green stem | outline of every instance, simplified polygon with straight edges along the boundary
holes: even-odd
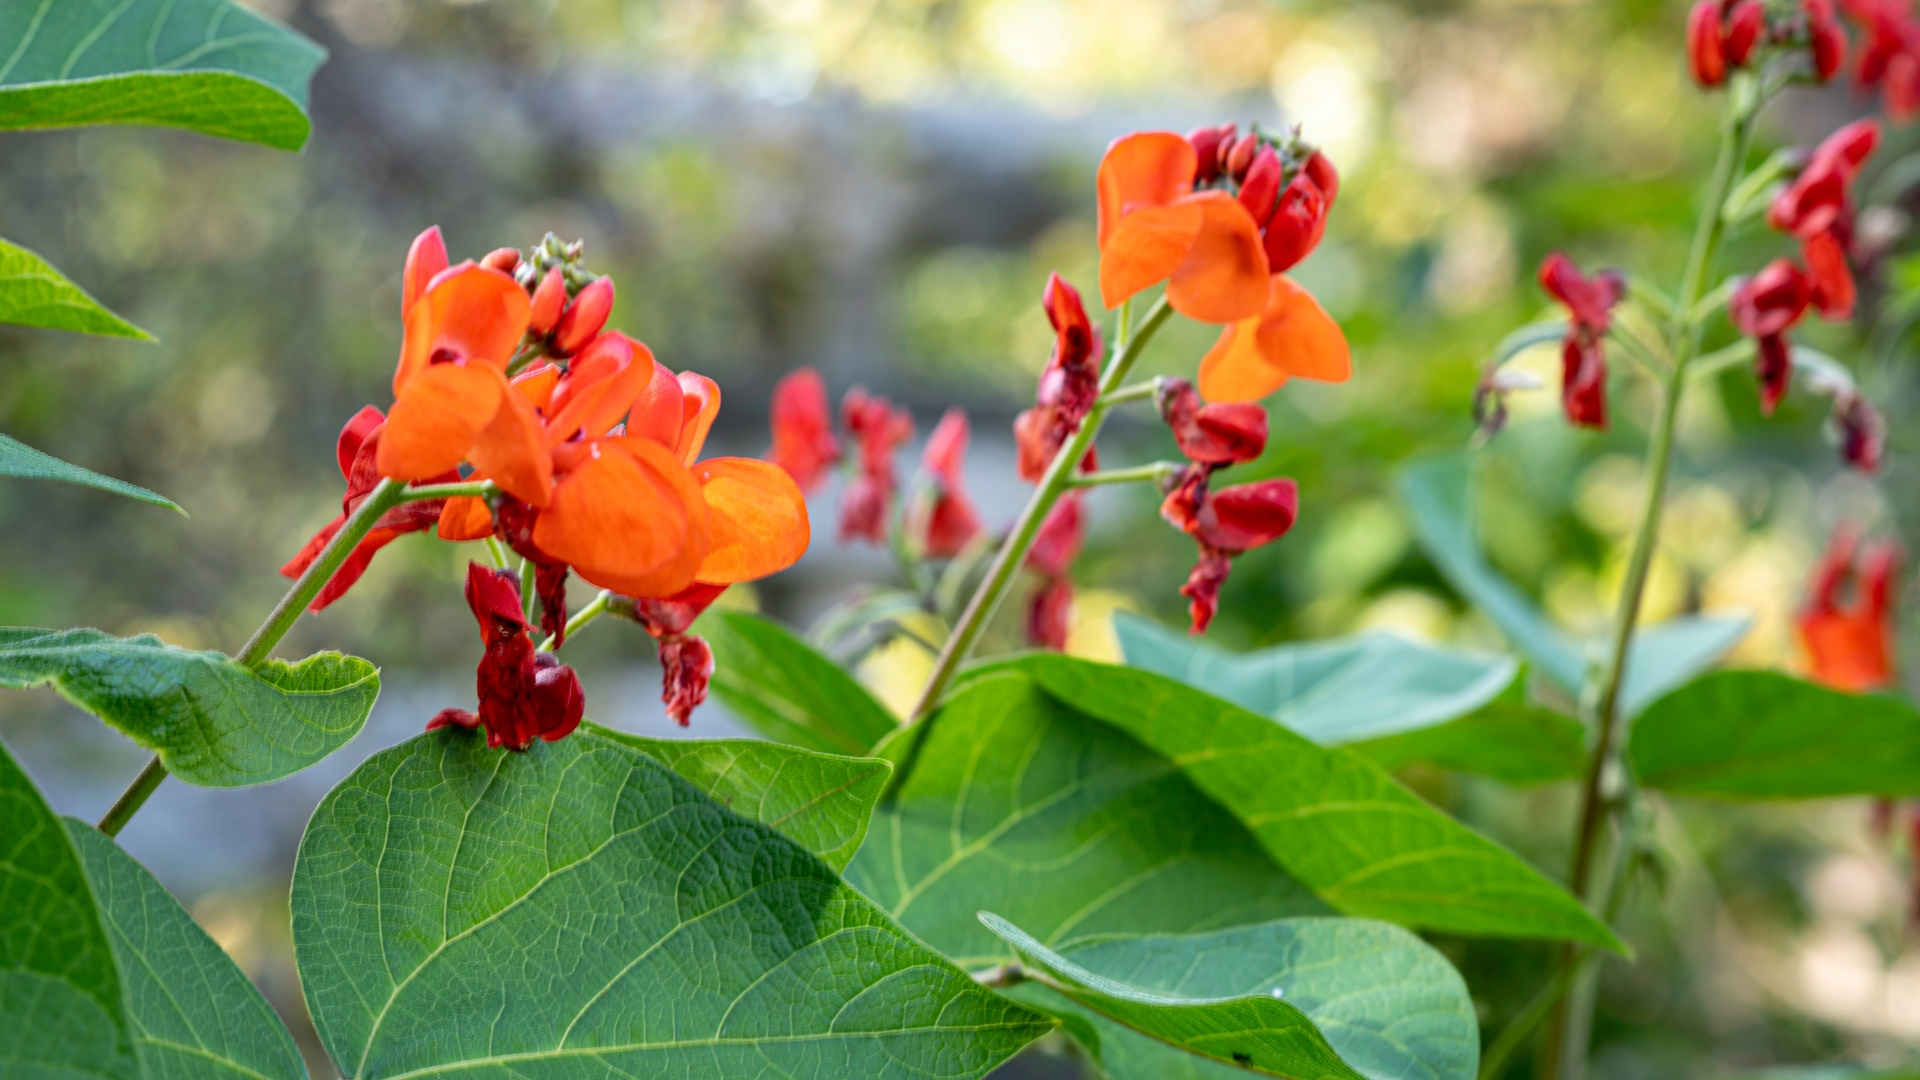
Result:
[[[480,480],[403,488],[397,503],[403,503],[460,497],[489,497],[499,490],[490,480]]]
[[[489,555],[496,569],[507,569],[510,565],[510,558],[506,548],[496,536],[488,535],[485,540]]]
[[[583,628],[608,610],[613,595],[610,590],[602,590],[592,601],[569,618],[565,625],[564,636],[569,639]],[[550,635],[538,646],[537,651],[550,652],[556,647],[558,635]]]
[[[528,623],[536,623],[535,617],[537,586],[537,566],[532,559],[522,559],[520,569],[520,582],[523,613]]]
[[[168,771],[156,754],[149,762],[133,782],[99,821],[97,828],[109,837],[115,837],[168,775]]]
[[[1102,394],[1099,399],[1100,404],[1108,407],[1134,401],[1153,398],[1159,386],[1159,379],[1155,378],[1120,387],[1108,393]]]
[[[1140,466],[1071,475],[1065,482],[1067,486],[1076,488],[1129,483],[1160,483],[1179,473],[1183,466],[1173,462],[1162,461]]]
[[[1096,438],[1106,413],[1106,403],[1097,398],[1078,428],[1057,453],[988,572],[947,639],[908,722],[921,720],[935,709],[1011,585],[1039,529]],[[1119,387],[1142,351],[1172,313],[1164,297],[1147,312],[1136,331],[1128,334],[1128,307],[1123,306],[1113,356],[1099,383],[1102,396]]]

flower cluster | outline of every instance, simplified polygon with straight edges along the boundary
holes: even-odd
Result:
[[[1690,11],[1685,32],[1689,65],[1695,81],[1708,88],[1723,84],[1731,72],[1757,63],[1762,47],[1774,46],[1806,56],[1809,73],[1819,82],[1826,82],[1838,71],[1844,61],[1847,39],[1830,0],[1801,0],[1797,6],[1769,4],[1764,0],[1698,0]]]
[[[1907,122],[1920,113],[1920,21],[1915,18],[1912,0],[1843,0],[1843,8],[1865,31],[1865,39],[1859,50],[1855,75],[1857,83],[1864,89],[1879,88],[1886,113],[1897,123]]]

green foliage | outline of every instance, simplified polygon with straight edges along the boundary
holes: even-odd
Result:
[[[472,732],[428,732],[369,759],[321,802],[302,841],[293,883],[294,936],[308,1005],[325,1048],[346,1077],[493,1071],[533,1078],[618,1075],[716,1078],[766,1074],[815,1079],[929,1073],[975,1078],[1050,1028],[1044,1019],[989,992],[902,931],[803,847],[760,822],[733,813],[640,750],[590,730],[519,753],[490,749]],[[810,800],[804,789],[768,799],[798,806]],[[774,782],[799,786],[797,772]]]
[[[1920,794],[1920,713],[1910,703],[1894,698],[1844,693],[1771,672],[1732,671],[1710,674],[1660,699],[1635,723],[1626,755],[1641,783],[1649,787],[1684,794],[1734,799],[1775,799],[1854,795],[1908,796]]]
[[[279,779],[314,764],[342,746],[361,729],[378,696],[379,671],[363,659],[326,651],[292,664],[273,659],[252,670],[217,652],[180,649],[149,634],[123,639],[92,629],[57,631],[34,628],[0,627],[0,686],[21,689],[50,683],[62,696],[158,754],[170,772],[200,787],[239,787]]]
[[[1585,761],[1585,729],[1578,721],[1529,702],[1523,673],[1496,698],[1468,715],[1431,726],[1350,744],[1349,748],[1391,771],[1420,764],[1489,776],[1513,785],[1530,785],[1581,776]]]
[[[309,80],[326,52],[304,37],[226,0],[20,0],[0,6],[0,41],[9,43],[6,58],[0,61],[0,130],[53,128],[95,124],[149,124],[181,128],[294,151],[304,144],[311,128],[306,113]]]
[[[1055,698],[1117,727],[1180,766],[1196,786],[1245,822],[1272,856],[1325,901],[1346,914],[1382,918],[1419,928],[1480,936],[1566,938],[1619,950],[1619,940],[1572,896],[1508,850],[1451,819],[1408,791],[1378,766],[1349,750],[1321,747],[1276,723],[1159,675],[1056,656],[1034,656],[1016,665]]]
[[[53,457],[0,433],[0,475],[31,479],[42,479],[87,486],[176,510],[185,516],[185,511],[170,500],[150,490],[88,470]]]
[[[728,708],[771,739],[829,753],[865,754],[896,728],[894,716],[844,670],[775,623],[743,612],[709,611],[694,629],[708,640],[716,661],[710,689]]]
[[[869,839],[848,867],[847,879],[922,939],[967,968],[1013,959],[1006,945],[975,918],[979,910],[999,911],[1050,946],[1094,934],[1204,931],[1328,910],[1270,858],[1247,829],[1201,792],[1175,766],[1114,729],[1055,701],[1020,673],[1003,673],[973,679],[931,716],[881,748],[900,754],[895,785],[875,815]]]
[[[982,913],[981,920],[1008,941],[1025,965],[1039,972],[1049,988],[1027,983],[1013,996],[1086,1023],[1096,1034],[1087,1047],[1115,1080],[1137,1080],[1244,1075],[1240,1068],[1289,1077],[1367,1077],[1371,1080],[1469,1080],[1477,1063],[1478,1032],[1473,1003],[1459,974],[1438,952],[1405,929],[1367,919],[1297,918],[1209,934],[1109,937],[1086,941],[1055,952],[997,916]],[[1193,1054],[1236,1066],[1211,1065]]]
[[[0,747],[0,911],[7,915],[6,932],[0,934],[0,1068],[10,1076],[153,1078],[229,1076],[268,1080],[305,1080],[307,1073],[285,1027],[246,977],[153,877],[103,835],[81,822],[58,820],[7,752]]]
[[[27,249],[0,239],[0,322],[149,341],[155,340],[150,334],[115,315],[38,255]]]

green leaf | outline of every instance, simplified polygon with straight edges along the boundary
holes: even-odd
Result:
[[[1096,939],[1054,952],[996,915],[982,913],[981,920],[1012,945],[1022,962],[1054,986],[1013,996],[1088,1019],[1100,1036],[1094,1052],[1116,1080],[1239,1074],[1239,1070],[1203,1065],[1188,1054],[1262,1073],[1290,1077],[1366,1077],[1370,1080],[1472,1080],[1479,1055],[1475,1010],[1462,978],[1436,950],[1405,929],[1367,919],[1301,918],[1203,935],[1130,936]]]
[[[81,822],[56,818],[16,762],[0,747],[0,1070],[11,1076],[127,1078],[212,1077],[259,1080],[306,1080],[306,1070],[285,1027],[251,983],[154,878],[103,835]]]
[[[273,659],[252,671],[219,652],[183,650],[148,634],[123,639],[92,629],[57,631],[34,628],[0,627],[0,687],[22,689],[50,683],[63,697],[158,754],[169,771],[187,782],[206,787],[239,787],[280,779],[318,762],[351,739],[362,727],[379,693],[379,672],[366,660],[333,652],[318,653],[295,664]]]
[[[704,793],[739,814],[771,826],[808,849],[838,871],[843,870],[865,838],[873,808],[886,785],[892,766],[884,760],[830,755],[758,740],[663,740],[630,735],[589,723],[586,727],[599,736],[634,747],[661,761]]]
[[[1346,914],[1381,918],[1414,927],[1479,936],[1572,939],[1619,950],[1619,940],[1576,899],[1511,852],[1430,806],[1364,757],[1342,748],[1324,748],[1257,714],[1155,674],[1058,656],[1033,656],[1018,665],[1051,695],[1126,732],[1181,767],[1194,784],[1247,824],[1272,856],[1323,900]]]
[[[226,0],[18,0],[0,5],[0,42],[8,43],[0,61],[0,130],[53,128],[95,124],[148,124],[183,128],[209,135],[297,151],[306,141],[311,127],[306,113],[309,81],[326,52],[308,39]]]
[[[1636,633],[1630,647],[1626,674],[1622,687],[1620,708],[1623,716],[1634,717],[1658,698],[1702,673],[1743,638],[1751,627],[1750,620],[1738,615],[1679,617]]]
[[[894,787],[875,814],[869,838],[847,869],[848,879],[910,930],[964,967],[978,967],[1012,959],[1006,945],[975,918],[982,909],[998,910],[1052,947],[1091,934],[1212,930],[1328,910],[1271,859],[1247,829],[1202,793],[1179,770],[1129,737],[1048,697],[1024,674],[1004,672],[976,677],[928,719],[904,731],[881,752],[912,747],[911,759],[897,762]]]
[[[557,1078],[614,1076],[830,1078],[932,1074],[976,1078],[1052,1027],[1050,1021],[988,991],[904,932],[801,846],[766,825],[731,812],[646,753],[588,730],[520,753],[489,749],[473,733],[445,730],[417,737],[369,759],[321,802],[301,843],[292,890],[294,940],[307,1003],[323,1045],[347,1078],[418,1074]]]
[[[773,740],[831,753],[865,754],[898,727],[895,717],[844,670],[771,621],[741,612],[709,611],[694,629],[708,640],[716,659],[710,688],[730,710]]]
[[[1920,712],[1907,702],[1889,697],[1848,694],[1767,671],[1729,671],[1708,675],[1656,701],[1634,725],[1628,745],[1628,760],[1643,785],[1676,793],[1734,799],[1805,798],[1854,795],[1907,796],[1920,794]]]
[[[1517,678],[1499,697],[1470,714],[1441,724],[1350,744],[1348,748],[1392,772],[1417,764],[1488,776],[1519,787],[1582,776],[1585,762],[1585,729],[1578,721],[1528,702],[1524,676]]]
[[[185,511],[170,500],[150,490],[91,471],[55,458],[0,433],[0,475],[31,479],[44,479],[88,486],[176,510],[185,516]]]
[[[1516,681],[1520,665],[1513,659],[1425,646],[1386,632],[1373,632],[1330,641],[1281,645],[1237,656],[1150,621],[1123,613],[1114,617],[1114,626],[1129,666],[1167,676],[1285,724],[1288,728],[1323,745],[1336,745],[1418,729],[1462,716],[1490,702]]]
[[[115,315],[37,254],[25,248],[0,239],[0,322],[148,341],[155,340],[150,334]]]

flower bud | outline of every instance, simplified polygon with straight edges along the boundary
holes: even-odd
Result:
[[[565,283],[560,268],[554,267],[548,270],[532,294],[529,328],[534,334],[543,336],[552,330],[560,319],[568,299]]]
[[[1856,391],[1846,390],[1835,395],[1833,411],[1829,421],[1830,429],[1839,445],[1840,454],[1846,464],[1865,475],[1872,475],[1877,472],[1883,457],[1886,432],[1884,418]]]
[[[1273,215],[1280,188],[1282,169],[1279,157],[1271,146],[1262,146],[1248,169],[1238,196],[1239,201],[1252,217],[1257,228],[1265,228]]]
[[[439,226],[433,226],[421,233],[412,243],[404,265],[402,285],[402,320],[404,325],[414,304],[425,291],[429,282],[449,265],[449,258]]]
[[[1196,128],[1185,137],[1196,153],[1196,169],[1195,182],[1201,184],[1212,183],[1221,173],[1221,147],[1234,141],[1237,126],[1230,122],[1213,127]]]
[[[1721,0],[1698,0],[1689,13],[1686,29],[1686,42],[1690,69],[1696,82],[1703,87],[1714,87],[1724,83],[1726,76],[1726,63],[1721,34]]]
[[[1251,133],[1242,137],[1232,145],[1223,164],[1224,172],[1232,179],[1238,183],[1251,166],[1261,142],[1257,135]]]
[[[512,275],[520,265],[521,255],[517,248],[503,247],[489,252],[481,261],[481,265]]]
[[[615,295],[612,278],[601,277],[584,287],[565,310],[552,333],[551,351],[558,356],[569,356],[581,349],[597,336],[609,318]]]
[[[1281,193],[1272,216],[1265,229],[1264,244],[1270,273],[1281,273],[1302,261],[1317,245],[1324,233],[1327,203],[1321,191],[1303,169]]]
[[[1325,200],[1327,208],[1331,210],[1336,198],[1339,185],[1339,179],[1335,167],[1322,151],[1315,150],[1308,158],[1303,168],[1306,174],[1320,190]]]
[[[1728,67],[1744,66],[1766,30],[1765,6],[1762,0],[1738,0],[1728,14],[1722,39],[1723,54]]]
[[[1830,0],[1803,0],[1803,8],[1808,18],[1809,45],[1814,73],[1817,80],[1823,83],[1831,79],[1844,62],[1847,39],[1836,17]]]

